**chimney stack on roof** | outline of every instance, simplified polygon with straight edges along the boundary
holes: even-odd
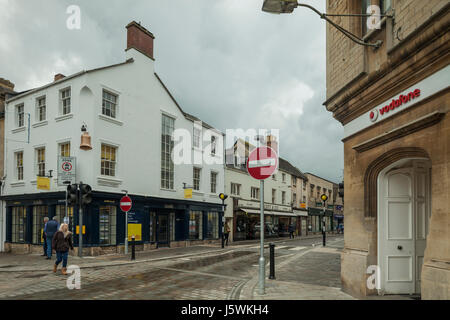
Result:
[[[152,33],[138,23],[133,21],[126,26],[127,30],[127,50],[133,48],[145,55],[154,60],[153,51],[154,46],[153,43],[155,37]]]
[[[65,78],[65,75],[64,75],[60,73],[59,73],[55,75],[54,78],[54,82],[55,82],[64,78]]]

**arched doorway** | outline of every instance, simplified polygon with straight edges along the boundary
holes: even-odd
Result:
[[[393,163],[380,171],[377,181],[378,189],[377,213],[378,227],[378,264],[380,268],[380,280],[381,288],[379,294],[420,294],[420,281],[431,209],[431,162],[424,158],[404,158]]]

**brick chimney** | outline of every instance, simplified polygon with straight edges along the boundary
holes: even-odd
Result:
[[[65,75],[59,73],[55,75],[54,78],[54,82],[55,82],[64,78],[65,78]]]
[[[0,87],[11,90],[12,92],[13,90],[15,86],[15,85],[8,80],[4,79],[5,78],[0,78]]]
[[[153,43],[155,37],[152,33],[138,23],[133,21],[126,26],[127,30],[127,47],[126,51],[133,48],[145,55],[154,60],[153,51],[154,46]]]

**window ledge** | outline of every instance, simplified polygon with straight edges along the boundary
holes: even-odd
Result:
[[[32,180],[29,182],[33,185],[37,185],[37,180]]]
[[[193,195],[200,195],[200,196],[204,195],[204,192],[198,191],[194,191],[193,189]]]
[[[161,192],[162,191],[177,192],[177,190],[173,189],[160,188]]]
[[[69,113],[69,114],[59,116],[55,118],[55,122],[56,120],[57,122],[67,120],[73,118],[74,114],[73,113]]]
[[[19,127],[15,129],[11,130],[11,131],[13,134],[25,131],[26,127],[25,129],[25,126],[21,126],[23,127]]]
[[[123,124],[123,122],[114,118],[101,114],[98,115],[99,119],[100,119],[114,124],[122,126]]]
[[[117,187],[124,182],[120,179],[114,178],[115,177],[103,176],[97,176],[97,181],[98,185],[105,186],[113,187]]]
[[[14,181],[16,182],[11,182],[10,185],[12,187],[21,187],[25,186],[25,182],[23,181]]]
[[[42,121],[41,121],[33,124],[32,127],[35,128],[43,126],[48,125],[48,121],[46,120]]]

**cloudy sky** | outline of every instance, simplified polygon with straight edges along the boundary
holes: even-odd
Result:
[[[125,61],[126,25],[135,19],[155,35],[155,69],[185,111],[222,130],[240,128],[255,128],[280,129],[280,154],[304,172],[311,172],[336,182],[342,180],[343,160],[342,127],[322,105],[326,98],[325,22],[307,8],[298,8],[292,15],[271,15],[261,11],[263,0],[94,0],[43,0],[39,1],[21,0],[0,0],[0,76],[15,83],[17,92],[50,83],[57,72],[69,75],[79,71]],[[73,3],[81,8],[81,30],[70,30],[66,27],[67,9]],[[325,1],[305,1],[325,12]]]

